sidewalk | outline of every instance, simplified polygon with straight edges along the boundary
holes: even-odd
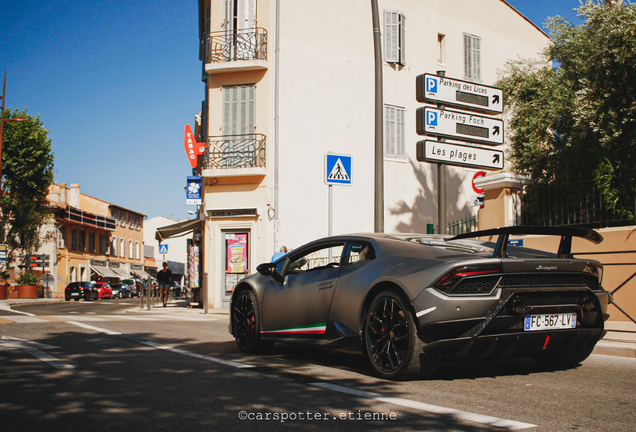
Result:
[[[604,338],[598,342],[593,352],[594,354],[598,354],[616,356],[636,358],[636,324],[631,321],[610,321],[605,322],[605,327],[608,331]]]
[[[160,301],[155,304],[152,304],[149,310],[147,304],[144,300],[143,308],[140,306],[128,309],[125,313],[138,314],[150,313],[155,314],[177,314],[200,315],[205,315],[205,310],[197,305],[189,306],[191,301],[190,299],[171,299],[166,307],[163,307]],[[229,315],[229,308],[221,308],[219,309],[208,309],[207,316],[216,315]],[[141,301],[138,299],[131,299],[140,305],[141,305]]]

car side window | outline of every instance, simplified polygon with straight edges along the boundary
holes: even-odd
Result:
[[[338,267],[340,264],[342,252],[344,247],[344,243],[334,244],[321,248],[312,250],[307,253],[293,259],[287,267],[287,273],[289,274],[302,273],[324,269]]]
[[[365,261],[371,260],[375,258],[375,254],[373,249],[371,245],[367,243],[361,242],[350,242],[346,245],[342,259],[342,265],[352,264]]]

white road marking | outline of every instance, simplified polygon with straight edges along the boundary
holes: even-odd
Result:
[[[125,338],[154,348],[163,350],[200,359],[241,369],[248,368],[253,368],[254,366],[239,363],[201,354],[191,352],[181,349],[172,347],[147,340],[123,333],[117,332],[83,323],[74,321],[69,321],[67,323],[91,330],[111,335],[120,336]]]
[[[472,413],[433,405],[407,399],[387,396],[379,394],[354,389],[347,387],[325,382],[309,383],[313,386],[349,394],[360,397],[371,399],[428,412],[450,416],[459,419],[477,423],[509,429],[523,429],[536,427],[536,425]]]
[[[57,369],[74,369],[73,365],[64,362],[56,358],[41,350],[40,348],[44,349],[59,348],[59,347],[49,345],[21,339],[7,336],[2,336],[0,343],[0,349],[20,349],[30,354],[36,358],[49,364]]]
[[[38,323],[47,322],[46,320],[39,318],[38,318],[31,316],[21,316],[17,315],[13,316],[6,316],[2,315],[4,316],[0,316],[0,318],[7,319],[14,322],[19,323]]]

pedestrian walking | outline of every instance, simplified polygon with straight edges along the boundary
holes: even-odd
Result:
[[[161,293],[162,302],[164,307],[168,306],[167,305],[170,291],[173,279],[171,270],[167,266],[167,262],[163,262],[163,266],[162,270],[157,273],[157,280]]]
[[[280,251],[275,253],[272,257],[271,262],[273,262],[277,260],[279,258],[287,254],[288,250],[286,246],[282,246],[280,249]]]

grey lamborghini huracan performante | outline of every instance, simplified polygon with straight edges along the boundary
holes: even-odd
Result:
[[[430,376],[442,360],[454,360],[529,357],[549,367],[572,367],[587,358],[603,334],[610,294],[601,287],[603,267],[598,261],[573,258],[572,237],[581,237],[597,244],[603,239],[595,230],[558,227],[506,227],[454,236],[403,234],[363,234],[328,237],[306,244],[274,262],[259,265],[257,273],[240,281],[233,292],[230,309],[230,330],[241,350],[247,353],[262,352],[278,342],[338,348],[350,343],[359,346],[378,376],[389,379],[406,379]],[[551,235],[561,237],[557,253],[552,253],[508,245],[509,235]],[[497,241],[487,242],[476,238],[491,236]]]

